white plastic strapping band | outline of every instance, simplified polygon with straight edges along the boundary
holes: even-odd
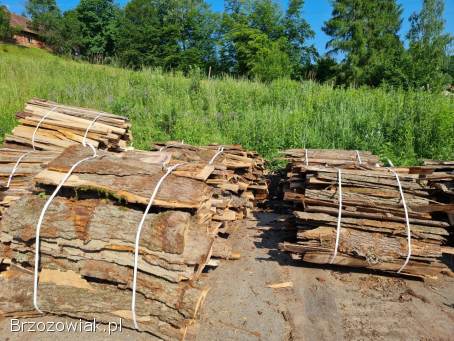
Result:
[[[411,256],[412,251],[411,240],[411,230],[409,220],[408,211],[403,191],[399,177],[397,173],[393,170],[390,171],[395,175],[398,185],[401,198],[404,209],[405,218],[406,222],[407,238],[408,247],[408,251],[406,259],[404,263],[401,267],[397,272],[398,273],[399,273],[405,268],[409,261]]]
[[[356,150],[356,155],[360,165],[362,164],[362,160],[360,154],[358,150]]]
[[[35,259],[34,278],[33,299],[33,303],[36,310],[40,313],[43,312],[39,309],[37,300],[38,298],[38,286],[39,264],[40,236],[40,231],[44,218],[46,212],[52,201],[77,166],[84,162],[97,157],[96,150],[91,144],[87,144],[93,150],[93,155],[85,158],[75,163],[65,175],[60,183],[46,202],[41,212],[37,225],[36,229],[35,252]]]
[[[50,114],[58,107],[54,106],[44,115],[38,123],[33,133],[32,138],[32,145],[33,151],[36,151],[35,146],[35,140],[36,134],[39,128],[42,123],[47,117]]]
[[[9,188],[13,177],[19,165],[22,160],[22,159],[34,151],[30,151],[23,154],[19,157],[12,170],[9,176],[8,181],[6,187]]]
[[[305,149],[305,165],[308,166],[308,156],[307,149]]]
[[[222,153],[223,153],[224,149],[224,147],[222,146],[220,146],[215,154],[211,159],[208,164],[211,165],[212,165],[216,158]]]
[[[394,167],[393,163],[392,162],[388,157],[387,159],[388,164],[389,162],[390,167]]]
[[[88,134],[90,130],[93,126],[95,123],[100,117],[106,115],[103,113],[99,113],[91,122],[87,128],[84,135],[82,143],[85,148],[86,144],[86,141]]]
[[[134,325],[137,330],[140,330],[137,323],[135,307],[136,307],[136,293],[137,285],[138,265],[139,249],[140,237],[144,222],[159,190],[165,178],[171,174],[173,170],[184,164],[182,163],[168,167],[166,172],[160,179],[156,185],[154,190],[151,196],[137,229],[135,241],[134,265],[133,276],[132,294],[131,309],[133,320]]]
[[[25,153],[19,157],[9,176],[7,184],[7,186],[5,187],[9,188],[13,177],[22,159],[34,151],[36,151],[35,146],[35,140],[36,134],[40,126],[50,113],[52,113],[57,107],[55,106],[49,110],[41,119],[38,123],[33,133],[32,138],[32,149],[34,150]]]
[[[83,141],[83,146],[86,147],[87,145],[92,149],[93,155],[85,158],[76,162],[65,175],[60,183],[46,202],[41,212],[36,229],[35,248],[35,259],[34,278],[33,299],[33,303],[35,308],[38,312],[43,313],[39,308],[37,300],[38,300],[38,288],[39,266],[40,237],[40,231],[44,218],[46,212],[52,201],[77,166],[86,161],[93,159],[97,157],[97,152],[95,148],[90,143],[86,143],[86,137],[89,131],[97,119],[103,115],[101,112],[89,125],[86,130]],[[38,125],[42,122],[49,112],[43,118]]]
[[[338,202],[339,200],[338,216],[336,232],[336,236],[334,252],[332,257],[330,261],[330,264],[332,264],[337,254],[339,243],[340,236],[341,220],[342,214],[341,216],[342,210],[342,194],[341,175],[341,171],[342,170],[338,169],[338,189],[339,197]]]

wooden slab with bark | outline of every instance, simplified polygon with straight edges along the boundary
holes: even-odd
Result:
[[[396,177],[393,171],[398,173],[408,210],[409,222],[411,230],[412,251],[409,263],[402,271],[403,274],[425,277],[435,276],[442,271],[451,271],[443,262],[443,253],[450,253],[454,250],[448,246],[452,237],[452,222],[446,217],[454,211],[451,202],[442,198],[447,192],[441,190],[440,185],[453,184],[454,175],[449,169],[449,162],[433,169],[428,166],[389,168],[372,166],[379,159],[366,152],[361,154],[363,164],[359,164],[356,151],[308,151],[309,166],[305,162],[305,150],[293,150],[286,153],[290,162],[287,168],[287,178],[284,187],[284,200],[293,203],[293,216],[288,223],[295,232],[293,239],[280,244],[280,249],[300,256],[304,261],[320,264],[330,264],[379,270],[395,273],[404,264],[408,251],[406,221],[403,205]],[[334,252],[339,209],[339,193],[338,172],[340,168],[342,176],[342,212],[339,245],[337,256],[332,260]],[[317,157],[324,156],[326,160]]]

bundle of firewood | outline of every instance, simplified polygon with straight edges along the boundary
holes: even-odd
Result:
[[[254,152],[244,150],[240,145],[228,145],[224,146],[214,145],[199,147],[176,142],[168,142],[153,145],[154,149],[159,151],[168,155],[170,165],[171,164],[186,162],[204,165],[209,165],[210,161],[213,169],[205,182],[213,188],[213,204],[216,208],[216,214],[212,219],[223,222],[228,222],[235,221],[250,216],[253,208],[258,203],[265,201],[268,196],[268,185],[265,176],[264,160]]]
[[[338,168],[320,166],[323,162],[306,166],[304,160],[299,159],[289,165],[287,183],[283,199],[294,204],[293,218],[289,221],[290,227],[296,231],[295,239],[282,243],[279,247],[308,262],[320,264],[330,264],[381,270],[391,272],[397,272],[404,263],[409,252],[405,216],[396,176],[390,169],[379,167],[374,168],[355,165],[350,162],[345,165],[337,163]],[[436,191],[432,182],[414,168],[396,168],[401,184],[408,210],[409,222],[411,230],[411,258],[400,273],[421,276],[433,276],[447,268],[442,261],[442,253],[447,252],[451,253],[453,249],[446,246],[449,235],[449,223],[445,214],[452,210],[452,206],[435,200]],[[339,210],[339,168],[341,171],[342,207],[341,211],[339,244],[336,257],[334,257]],[[449,175],[443,174],[444,179],[454,180],[454,174]]]
[[[132,327],[131,300],[136,230],[155,187],[166,172],[157,156],[156,162],[145,162],[140,159],[140,151],[125,155],[100,151],[98,157],[80,164],[74,171],[48,209],[41,227],[39,293],[39,304],[41,311],[83,319],[96,319],[101,322],[115,321],[122,317],[124,327]],[[139,254],[136,311],[139,328],[163,340],[183,339],[196,318],[208,289],[196,281],[206,265],[216,266],[211,257],[233,258],[231,251],[221,239],[216,237],[219,224],[212,221],[212,188],[202,181],[211,166],[187,163],[178,167],[162,182],[145,222],[140,241]],[[24,195],[5,211],[0,227],[0,263],[9,264],[8,270],[0,274],[0,316],[27,316],[35,314],[32,301],[36,224],[49,194],[54,190],[74,163],[90,155],[92,151],[79,145],[67,149],[34,178],[36,186],[33,194]]]
[[[62,105],[49,101],[37,99],[32,99],[26,103],[24,111],[16,114],[20,125],[13,129],[12,134],[7,134],[4,139],[6,147],[21,149],[28,149],[32,147],[33,134],[35,150],[60,151],[69,146],[83,143],[87,128],[90,128],[86,137],[86,142],[99,149],[116,150],[123,150],[131,139],[130,129],[131,125],[128,118],[96,110]],[[35,128],[39,125],[39,129]]]

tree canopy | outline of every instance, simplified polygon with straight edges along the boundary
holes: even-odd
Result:
[[[0,6],[0,40],[9,40],[12,36],[12,29],[10,26],[10,14],[8,10],[7,10],[5,6]]]
[[[114,62],[122,66],[136,69],[144,67],[157,67],[167,70],[179,70],[186,73],[198,69],[216,74],[224,73],[268,81],[283,77],[298,79],[315,79],[321,82],[329,81],[341,86],[389,86],[409,88],[421,88],[438,91],[452,82],[453,69],[452,35],[445,33],[443,16],[444,0],[423,0],[422,10],[410,17],[411,30],[405,35],[401,33],[402,7],[396,0],[333,0],[331,18],[324,23],[323,30],[330,38],[327,55],[320,55],[312,43],[314,32],[305,18],[304,0],[289,0],[285,6],[278,0],[225,0],[223,13],[214,12],[205,0],[131,0],[122,8],[112,0],[81,0],[74,9],[61,13],[55,0],[27,0],[26,10],[35,28],[56,53],[65,54],[95,62]],[[0,10],[0,35],[8,35],[8,13]]]

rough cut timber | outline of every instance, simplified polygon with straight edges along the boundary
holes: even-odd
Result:
[[[101,321],[122,318],[126,327],[132,327],[130,308],[131,301],[132,269],[135,232],[143,211],[136,208],[128,208],[108,200],[94,199],[77,200],[57,197],[47,212],[41,235],[40,307],[46,312],[87,319],[97,318]],[[182,340],[188,327],[197,316],[208,289],[197,284],[196,280],[211,256],[214,237],[210,232],[207,223],[201,224],[189,212],[173,211],[148,214],[141,242],[140,254],[137,311],[142,331],[146,331],[163,340]],[[29,272],[33,270],[35,225],[46,198],[30,195],[22,198],[6,212],[1,224],[1,241],[3,245],[3,256],[9,257],[9,263],[21,266]],[[8,271],[0,276],[9,280],[2,288],[10,287],[17,299],[5,298],[0,301],[0,313],[5,316],[18,316],[32,312],[31,295],[32,288],[31,275],[27,276],[25,284],[15,277],[10,280],[10,273],[16,268],[12,265]]]
[[[64,271],[44,269],[40,276],[40,307],[43,312],[76,318],[89,319],[95,318],[99,322],[103,323],[116,322],[121,318],[124,327],[133,328],[129,308],[131,301],[131,295],[129,291],[117,288],[113,285],[89,281],[72,271]],[[170,309],[165,305],[153,300],[147,299],[142,295],[138,295],[136,312],[139,317],[138,323],[142,331],[150,333],[150,340],[187,340],[188,332],[195,322],[194,319],[183,319],[178,311]],[[0,316],[20,318],[40,315],[34,309],[31,298],[33,291],[33,274],[28,270],[13,265],[6,271],[0,273]],[[203,304],[204,296],[200,296],[195,308],[197,312]],[[160,319],[161,314],[166,316],[165,321]]]
[[[81,164],[75,170],[65,183],[65,188],[73,188],[81,191],[88,190],[102,192],[132,204],[140,204],[147,205],[152,192],[159,180],[165,173],[161,165],[148,164],[139,160],[125,162],[114,153],[100,152],[98,157]],[[206,184],[200,181],[172,174],[166,178],[159,191],[154,202],[154,206],[165,208],[171,208],[200,209],[208,207],[211,196],[211,190]],[[36,184],[55,186],[59,184],[66,173],[76,161],[80,160],[93,154],[89,149],[77,145],[66,149],[61,155],[50,163],[47,169],[39,173],[35,178]]]
[[[168,163],[168,155],[138,152],[114,153],[99,150],[98,157],[79,165],[47,210],[41,231],[39,303],[44,312],[86,319],[96,318],[100,321],[111,321],[122,317],[125,327],[133,327],[130,309],[133,272],[135,234],[145,207],[158,181],[166,173],[161,162]],[[140,246],[137,311],[140,328],[160,340],[184,340],[197,315],[209,289],[197,283],[204,267],[218,265],[211,257],[234,259],[239,257],[225,241],[217,237],[219,223],[211,221],[215,213],[212,206],[212,188],[205,183],[214,170],[215,166],[195,162],[182,165],[166,178],[145,221]],[[0,273],[0,281],[4,290],[0,290],[0,316],[27,316],[35,314],[32,304],[32,275],[35,253],[35,229],[40,214],[49,194],[75,162],[90,155],[90,149],[76,145],[67,148],[34,178],[35,187],[32,194],[26,194],[6,210],[0,225],[0,266],[8,270]]]
[[[240,145],[211,145],[198,147],[172,141],[164,143],[157,143],[151,146],[157,150],[164,151],[171,154],[170,163],[185,162],[198,162],[207,164],[216,154],[221,146],[224,150],[216,157],[213,162],[215,170],[207,182],[219,188],[229,190],[233,192],[247,193],[247,197],[251,197],[254,202],[264,202],[268,197],[268,185],[266,181],[265,161],[256,152],[244,150]]]
[[[49,162],[56,158],[59,154],[59,152],[51,151],[41,151],[27,152],[21,150],[6,148],[0,148],[0,219],[4,209],[23,195],[31,192],[33,185],[33,177],[45,168]],[[22,158],[15,171],[8,187],[8,181],[17,161],[26,153],[28,154]]]
[[[339,202],[338,181],[338,167],[342,169],[342,212],[339,249],[333,264],[395,272],[401,267],[405,260],[408,250],[404,211],[395,175],[389,169],[380,167],[374,168],[348,162],[344,164],[338,162],[335,167],[324,167],[322,162],[307,165],[298,158],[288,166],[286,187],[284,191],[284,200],[293,203],[294,217],[289,222],[291,228],[295,230],[295,238],[281,244],[280,248],[308,262],[322,264],[329,264],[334,252]],[[434,276],[441,271],[449,271],[442,261],[443,253],[452,252],[447,245],[451,228],[446,215],[453,211],[453,206],[437,200],[438,187],[434,184],[440,179],[448,182],[454,180],[453,174],[437,174],[428,169],[414,168],[394,168],[398,172],[408,209],[412,241],[412,255],[408,264],[401,273],[419,276]]]
[[[22,158],[15,172],[9,187],[10,189],[23,190],[29,190],[32,184],[31,180],[34,176],[45,168],[49,162],[56,158],[59,154],[59,152],[49,151],[36,151],[28,154]],[[6,189],[10,175],[19,158],[25,154],[26,152],[20,150],[7,148],[0,148],[0,187]]]
[[[346,168],[350,167],[354,168],[359,165],[363,167],[377,167],[380,163],[379,157],[368,151],[340,150],[330,149],[288,149],[281,152],[284,159],[294,165],[303,164],[314,165],[338,167]]]
[[[253,209],[257,204],[265,201],[268,197],[268,186],[264,164],[264,160],[257,155],[257,153],[243,150],[240,145],[231,145],[223,146],[223,152],[217,154],[221,146],[214,145],[199,147],[171,141],[166,143],[158,143],[152,146],[157,151],[148,153],[166,153],[167,161],[170,165],[183,162],[200,165],[207,166],[216,154],[217,156],[212,163],[213,169],[204,180],[213,190],[212,204],[214,213],[213,220],[221,223],[222,232],[227,231],[234,222],[252,216]],[[142,160],[146,159],[147,155],[142,155]]]
[[[37,99],[32,99],[26,103],[24,111],[15,114],[20,123],[20,125],[13,129],[12,134],[6,135],[4,140],[5,146],[18,149],[28,149],[32,147],[32,137],[36,127],[41,120],[51,109],[55,108],[45,119],[41,124],[35,135],[35,148],[39,150],[56,151],[60,151],[69,146],[82,143],[86,130],[98,115],[102,114],[91,127],[87,137],[87,142],[100,149],[106,149],[114,151],[125,149],[131,140],[131,135],[130,131],[131,125],[128,118],[103,112],[96,110],[62,105],[54,102]]]

